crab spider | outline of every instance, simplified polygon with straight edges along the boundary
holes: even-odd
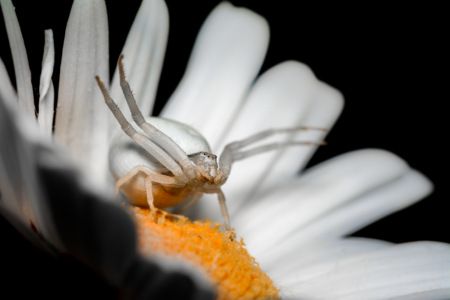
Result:
[[[226,230],[230,229],[228,212],[221,186],[227,181],[233,162],[264,152],[293,145],[324,145],[326,142],[292,141],[270,144],[245,151],[241,149],[275,134],[311,129],[324,130],[320,128],[302,127],[269,130],[258,133],[243,140],[226,145],[217,164],[217,156],[212,154],[207,142],[196,130],[187,125],[166,119],[158,118],[144,118],[137,105],[128,83],[125,78],[122,54],[118,62],[121,86],[134,121],[139,128],[135,127],[128,122],[118,107],[110,96],[101,80],[95,76],[106,103],[120,124],[123,131],[137,143],[133,143],[120,132],[113,140],[109,156],[109,162],[111,171],[116,180],[116,198],[120,188],[129,199],[132,204],[140,206],[149,206],[153,213],[155,207],[162,208],[173,206],[187,201],[183,211],[198,201],[204,193],[209,194],[217,194],[222,214],[226,225]]]

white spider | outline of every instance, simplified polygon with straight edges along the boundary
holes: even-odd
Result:
[[[110,151],[109,162],[111,171],[116,180],[116,196],[121,188],[132,204],[140,206],[149,206],[153,213],[155,207],[162,208],[173,206],[189,200],[182,210],[183,211],[198,201],[204,193],[211,194],[217,194],[222,214],[228,231],[230,229],[229,218],[224,195],[220,188],[227,180],[230,173],[233,162],[264,152],[293,145],[324,145],[325,143],[291,141],[280,143],[273,143],[245,151],[238,151],[249,145],[275,134],[310,129],[325,130],[319,128],[301,127],[282,129],[274,129],[261,132],[243,140],[231,143],[225,146],[218,165],[216,155],[211,154],[210,148],[203,136],[190,126],[166,119],[158,118],[144,118],[137,105],[128,83],[125,78],[124,68],[122,63],[123,55],[118,60],[120,75],[120,84],[131,112],[133,119],[142,131],[132,126],[126,119],[108,93],[104,85],[96,75],[96,79],[108,106],[120,124],[124,132],[143,148],[130,144],[129,139],[120,132],[113,141]],[[140,171],[146,176],[136,176]],[[162,131],[158,129],[149,122],[159,127]]]

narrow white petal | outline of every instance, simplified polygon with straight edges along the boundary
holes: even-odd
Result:
[[[291,255],[288,261],[283,257],[278,257],[278,262],[273,268],[269,269],[265,268],[264,264],[260,264],[264,270],[275,282],[280,283],[284,277],[289,278],[290,274],[296,274],[296,276],[300,276],[299,272],[305,270],[309,270],[302,273],[305,278],[310,278],[315,276],[314,270],[318,271],[322,270],[321,266],[330,264],[345,258],[378,250],[392,245],[391,243],[383,241],[363,238],[357,238],[353,237],[342,239],[322,239],[313,241],[309,244],[303,246],[296,249],[295,254]]]
[[[444,299],[449,298],[450,280],[450,245],[441,243],[429,242],[416,242],[389,247],[365,254],[341,260],[337,260],[330,266],[328,271],[307,281],[297,282],[295,275],[291,274],[290,278],[285,280],[281,283],[286,291],[291,292],[296,298],[329,299],[349,300],[354,299],[388,299],[421,293],[426,295],[427,291],[441,290],[444,294]]]
[[[108,62],[108,30],[106,8],[103,0],[76,0],[73,4],[66,31],[63,51],[55,130],[55,139],[60,143],[66,146],[77,163],[86,170],[90,170],[94,180],[101,182],[107,176],[108,126],[108,114],[110,114],[95,80],[96,74],[106,82],[109,77]]]
[[[6,69],[3,62],[0,57],[0,96],[2,96],[3,100],[4,101],[8,101],[9,106],[10,105],[17,106],[17,95],[11,82]]]
[[[44,97],[40,99],[39,106],[39,110],[38,121],[40,128],[47,136],[52,137],[53,120],[54,112],[54,88],[52,80],[50,78],[49,83],[50,83],[46,93]]]
[[[153,105],[163,61],[167,41],[169,16],[165,2],[161,0],[145,0],[142,3],[131,29],[122,52],[124,55],[124,63],[127,75],[127,79],[129,82],[136,100],[143,114],[147,116],[151,115]],[[119,107],[126,117],[131,120],[131,114],[127,105],[119,84],[119,79],[118,68],[116,68],[111,87],[111,97],[118,103]],[[121,127],[111,113],[112,133]]]
[[[280,187],[275,191],[262,198],[256,203],[243,209],[234,222],[237,230],[245,238],[248,249],[257,257],[298,231],[336,209],[373,189],[386,184],[404,174],[408,168],[405,162],[398,157],[388,152],[374,149],[368,149],[352,152],[336,157],[309,170],[301,177]]]
[[[17,91],[19,106],[31,119],[35,119],[35,112],[34,99],[31,81],[31,74],[24,42],[16,14],[13,6],[11,0],[1,0],[0,2],[6,27],[13,60],[17,86]]]
[[[52,135],[53,114],[54,110],[54,89],[51,77],[53,73],[54,61],[55,54],[54,49],[53,34],[52,30],[45,30],[45,40],[44,53],[40,81],[39,94],[40,92],[38,122],[40,127],[43,132],[50,136]]]
[[[192,126],[204,135],[214,151],[217,147],[232,119],[259,70],[264,58],[268,44],[269,34],[267,22],[260,16],[246,9],[233,7],[230,3],[223,2],[214,9],[204,23],[197,38],[185,75],[161,114],[161,116],[179,121]]]

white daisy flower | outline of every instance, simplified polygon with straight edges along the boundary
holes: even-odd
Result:
[[[18,230],[38,247],[55,254],[68,254],[87,264],[119,290],[123,297],[165,295],[170,292],[189,293],[196,299],[207,299],[214,294],[199,274],[181,266],[143,258],[136,254],[133,226],[127,214],[111,201],[107,190],[101,188],[108,184],[107,153],[111,136],[118,126],[104,103],[93,77],[108,78],[108,28],[105,2],[99,1],[75,0],[66,30],[58,93],[54,98],[52,76],[54,56],[52,31],[47,31],[40,85],[39,119],[36,123],[28,62],[20,29],[10,0],[1,0],[16,75],[17,95],[4,68],[0,63],[0,131],[2,142],[0,149],[0,208],[2,213]],[[419,200],[432,191],[432,185],[425,177],[396,155],[383,150],[370,149],[354,151],[329,160],[308,170],[301,177],[296,172],[305,166],[315,149],[310,147],[267,153],[235,164],[228,182],[224,187],[233,226],[261,267],[275,282],[283,299],[450,299],[450,278],[449,245],[435,242],[416,242],[397,245],[377,240],[345,237],[370,223]],[[269,34],[267,22],[255,12],[222,3],[211,12],[200,31],[183,78],[160,115],[191,125],[205,136],[215,153],[219,153],[225,144],[265,129],[303,125],[331,128],[342,110],[343,97],[337,90],[318,80],[306,65],[293,61],[280,63],[258,75],[268,46]],[[168,31],[168,14],[164,1],[146,0],[142,4],[123,50],[128,77],[141,110],[151,114],[164,55]],[[206,218],[222,222],[217,200],[204,197],[188,214],[193,219]],[[111,84],[111,95],[127,113],[116,75]],[[325,134],[318,132],[302,132],[288,138],[299,140],[321,140]],[[50,140],[53,98],[58,100],[54,136],[57,146]]]

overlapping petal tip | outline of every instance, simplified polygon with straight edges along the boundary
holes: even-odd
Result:
[[[450,245],[436,242],[414,242],[380,248],[381,249],[358,255],[354,255],[347,258],[334,260],[319,266],[314,266],[315,270],[309,269],[298,270],[281,279],[280,283],[284,288],[287,299],[309,298],[316,299],[326,299],[330,298],[343,300],[358,299],[394,299],[398,298],[417,299],[430,296],[430,299],[450,299],[450,262],[449,257]],[[312,277],[304,277],[307,271],[315,273]],[[438,294],[442,298],[437,298]]]
[[[17,17],[11,0],[1,0],[0,2],[6,27],[8,38],[10,44],[11,52],[13,60],[17,86],[17,96],[19,105],[22,111],[31,119],[35,120],[35,110],[33,93],[31,81],[31,74],[28,62],[28,59],[23,38],[21,32]]]
[[[269,31],[267,23],[262,17],[244,8],[237,8],[225,2],[218,5],[207,18],[199,33],[183,79],[161,113],[162,117],[173,119],[192,126],[204,135],[213,150],[217,151],[219,144],[250,87],[262,64],[268,44],[269,36]]]
[[[39,90],[40,95],[39,102],[39,110],[38,121],[40,129],[48,136],[52,136],[53,119],[54,107],[54,90],[52,78],[55,56],[53,37],[53,33],[52,30],[45,30],[45,39],[44,54],[43,58],[42,67]]]
[[[165,2],[161,0],[147,0],[143,1],[132,26],[124,47],[122,51],[124,55],[124,64],[126,69],[127,79],[131,86],[137,103],[144,115],[151,115],[158,82],[162,67],[168,34],[168,26],[169,18],[167,8]],[[110,94],[126,117],[131,121],[131,114],[127,105],[119,84],[119,74],[117,67],[112,81]],[[111,125],[111,135],[116,130],[120,128],[116,119],[110,117]]]
[[[100,0],[91,1],[87,0],[76,0],[73,4],[66,30],[62,58],[58,100],[55,128],[55,139],[67,148],[76,162],[91,172],[92,181],[99,184],[104,183],[108,175],[107,165],[108,141],[108,118],[111,117],[95,80],[96,75],[105,79],[109,78],[108,56],[108,30],[106,9],[104,1]]]

